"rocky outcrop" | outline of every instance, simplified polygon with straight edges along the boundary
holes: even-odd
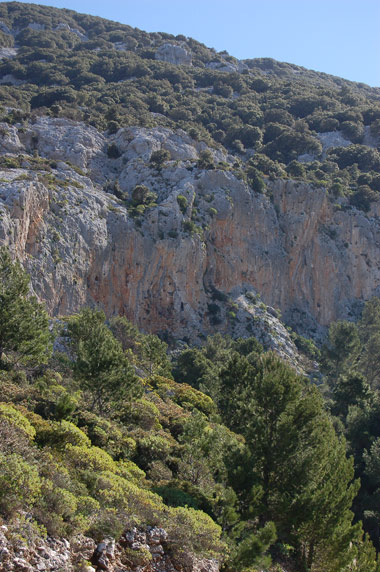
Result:
[[[166,531],[157,527],[135,528],[125,531],[117,544],[113,538],[106,538],[97,544],[90,538],[79,536],[69,541],[65,539],[47,538],[36,536],[27,540],[17,533],[17,526],[10,527],[3,525],[0,529],[0,572],[58,572],[62,571],[69,572],[164,572],[218,572],[219,564],[216,560],[198,557],[190,553],[170,550],[170,540]]]
[[[155,59],[158,60],[163,61],[177,65],[192,65],[192,56],[190,51],[183,45],[178,45],[170,43],[165,43],[160,46],[157,50],[155,54]]]
[[[221,72],[232,73],[239,73],[248,72],[249,69],[247,65],[240,61],[234,58],[231,58],[231,62],[225,59],[222,61],[212,61],[207,63],[206,66],[207,68],[216,70]]]
[[[285,322],[316,336],[334,319],[353,317],[361,302],[380,291],[380,211],[376,202],[369,213],[357,210],[342,199],[332,202],[323,188],[314,188],[309,184],[287,180],[266,181],[266,194],[256,194],[230,170],[233,159],[221,151],[213,150],[215,170],[204,170],[198,166],[198,156],[206,147],[204,143],[196,142],[183,132],[160,128],[128,128],[108,137],[87,126],[62,119],[41,118],[27,127],[0,125],[2,151],[11,160],[18,162],[18,168],[3,168],[0,177],[0,241],[9,245],[31,274],[34,291],[45,300],[52,315],[76,312],[83,304],[100,305],[109,314],[125,314],[144,330],[159,333],[169,340],[173,338],[194,342],[214,331],[236,335],[255,334],[268,345],[290,356],[294,348],[285,328],[280,331],[275,312],[264,309],[264,305],[281,309]],[[155,202],[136,213],[130,199],[134,186],[143,184],[156,196]],[[152,152],[165,148],[172,157],[159,167],[150,161]],[[109,144],[117,147],[119,157],[110,159],[107,152]]]
[[[13,58],[17,53],[17,48],[9,47],[1,47],[0,50],[0,60],[2,59]]]

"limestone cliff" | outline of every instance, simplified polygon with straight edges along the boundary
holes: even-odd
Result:
[[[181,130],[174,132],[165,128],[126,128],[107,136],[90,127],[68,120],[43,117],[25,127],[1,124],[0,241],[9,245],[31,273],[34,292],[45,301],[52,316],[76,312],[84,304],[98,304],[109,314],[125,314],[145,330],[193,342],[214,331],[238,335],[257,334],[265,343],[266,331],[271,331],[270,345],[290,356],[294,348],[285,328],[280,323],[272,307],[280,309],[286,322],[316,336],[330,321],[352,316],[359,303],[376,293],[380,284],[380,227],[377,203],[368,214],[349,206],[346,199],[331,200],[324,189],[288,179],[266,180],[266,194],[257,194],[232,171],[233,157],[211,149],[215,169],[203,169],[198,159],[207,146],[193,140]],[[131,194],[136,185],[145,185],[157,198],[140,214],[131,208]],[[150,160],[152,152],[167,149],[170,158],[160,167]],[[109,152],[110,146],[117,149],[116,158]]]

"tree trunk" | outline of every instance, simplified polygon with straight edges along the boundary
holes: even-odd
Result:
[[[307,570],[311,570],[312,565],[314,557],[314,540],[311,540],[310,544],[309,549],[307,560]]]

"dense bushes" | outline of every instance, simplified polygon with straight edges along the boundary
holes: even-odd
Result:
[[[377,136],[380,113],[374,92],[368,88],[264,58],[248,61],[249,74],[228,73],[206,68],[205,63],[236,62],[227,54],[218,54],[193,40],[185,39],[193,55],[193,66],[181,67],[155,60],[155,51],[163,41],[179,41],[169,35],[153,35],[122,25],[68,11],[64,12],[49,8],[26,7],[15,3],[2,3],[0,17],[7,26],[18,29],[17,42],[20,47],[15,58],[3,60],[0,65],[1,75],[10,74],[26,82],[15,90],[13,86],[2,86],[3,98],[10,102],[16,97],[17,105],[30,109],[45,111],[56,103],[61,106],[60,115],[83,120],[104,130],[114,121],[114,128],[132,125],[181,127],[214,146],[224,145],[234,153],[243,154],[250,149],[259,150],[276,162],[288,163],[307,153],[320,157],[321,147],[315,132],[341,131],[353,144],[361,144],[365,126],[370,126],[373,136]],[[361,153],[358,162],[345,154],[333,158],[342,170],[356,161],[362,169],[378,169],[378,160]],[[169,157],[152,154],[152,164],[160,169]],[[43,25],[44,29],[36,30],[26,27],[33,20]],[[2,32],[2,44],[9,44],[14,37]],[[117,147],[111,146],[108,151],[111,158],[119,157]],[[213,168],[209,162],[200,168]]]

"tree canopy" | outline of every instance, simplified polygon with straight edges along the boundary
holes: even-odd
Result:
[[[51,351],[48,315],[43,305],[38,302],[36,297],[30,294],[30,279],[18,261],[13,261],[6,247],[0,247],[0,366],[8,362],[20,361],[28,364],[45,363],[48,359]]]

